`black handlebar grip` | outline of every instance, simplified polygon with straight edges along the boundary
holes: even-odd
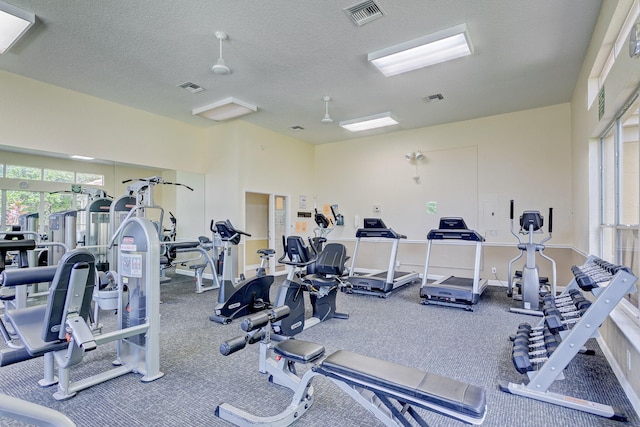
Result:
[[[552,233],[553,217],[553,208],[549,208],[549,218],[548,227],[549,233]]]
[[[210,231],[215,232],[214,228],[215,224],[215,220],[213,219],[212,218],[210,225]]]
[[[246,347],[247,341],[246,336],[239,336],[226,341],[220,344],[219,350],[222,355],[226,356],[238,351]]]
[[[249,332],[264,326],[269,322],[270,318],[268,311],[261,311],[246,318],[242,321],[241,325],[241,329],[246,332]]]
[[[514,199],[510,200],[510,219],[513,220],[514,218]]]

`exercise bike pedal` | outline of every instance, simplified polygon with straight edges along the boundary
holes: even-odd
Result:
[[[252,305],[252,309],[257,312],[257,311],[261,311],[265,309],[270,308],[269,305],[270,304],[265,303],[263,299],[258,299],[254,301]]]

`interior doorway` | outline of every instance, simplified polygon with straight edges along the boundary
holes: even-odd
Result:
[[[276,251],[274,257],[270,258],[268,269],[269,274],[285,274],[285,267],[276,261],[283,255],[282,236],[287,236],[289,219],[288,210],[288,196],[275,194],[251,192],[245,192],[245,208],[246,230],[251,236],[245,238],[244,273],[246,277],[252,277],[260,263],[260,259],[257,250],[264,248],[270,248]]]

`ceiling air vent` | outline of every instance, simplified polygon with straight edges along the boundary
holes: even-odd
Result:
[[[379,5],[372,0],[366,0],[350,7],[344,9],[345,12],[350,18],[357,26],[361,26],[383,16],[384,14]]]
[[[435,94],[429,95],[423,98],[424,102],[434,102],[441,101],[445,98],[444,97],[441,93],[439,93]]]
[[[194,83],[190,82],[186,82],[177,86],[180,87],[194,94],[205,90],[204,88]]]

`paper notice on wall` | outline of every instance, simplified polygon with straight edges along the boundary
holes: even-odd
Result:
[[[296,234],[302,234],[306,232],[307,230],[307,226],[306,222],[299,221],[295,223],[295,230]]]

